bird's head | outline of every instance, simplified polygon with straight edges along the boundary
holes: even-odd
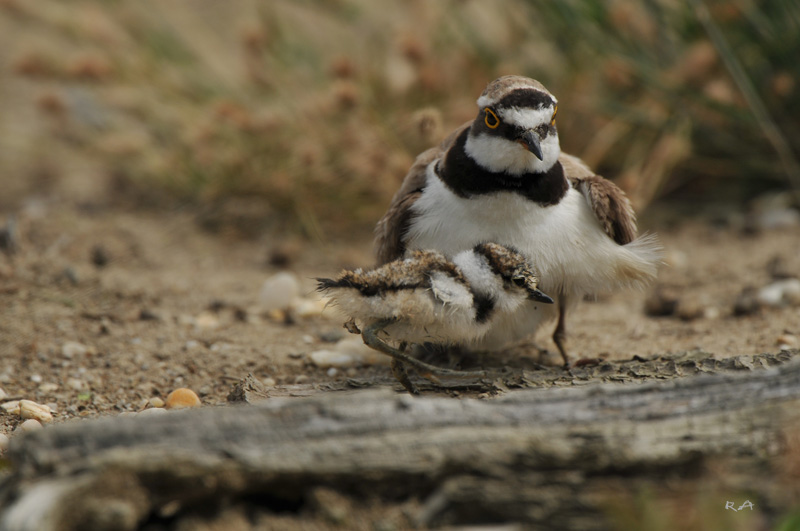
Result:
[[[554,302],[552,298],[538,289],[539,278],[523,255],[513,248],[494,243],[482,243],[475,246],[474,253],[484,257],[492,271],[500,277],[506,290],[523,292],[528,299],[550,304]]]
[[[535,80],[520,76],[505,76],[492,81],[477,100],[479,114],[473,123],[465,146],[468,155],[478,164],[488,170],[516,175],[527,173],[543,173],[549,171],[557,161],[560,154],[560,148],[556,125],[557,101],[542,84]]]

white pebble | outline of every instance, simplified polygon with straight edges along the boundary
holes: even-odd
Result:
[[[41,383],[43,380],[42,376],[38,374],[32,374],[30,378],[32,382],[37,383]]]
[[[164,400],[159,397],[153,397],[149,399],[149,403],[152,407],[157,408],[162,408],[166,405],[165,404]]]
[[[777,338],[776,343],[780,350],[790,350],[798,347],[799,343],[797,336],[790,334],[783,334]]]
[[[167,413],[167,410],[164,408],[160,408],[154,407],[152,408],[146,409],[141,411],[136,415],[139,416],[150,416],[162,414]]]
[[[209,330],[216,329],[220,324],[219,320],[213,313],[209,312],[203,312],[197,316],[194,320],[194,324],[195,328],[200,329]]]
[[[268,377],[261,380],[261,382],[265,387],[274,387],[277,383],[275,379],[270,377]]]
[[[5,451],[8,447],[10,440],[8,436],[4,434],[0,433],[0,452],[1,452]]]
[[[10,414],[19,414],[19,400],[10,401],[0,404],[0,407]]]
[[[298,297],[300,289],[298,280],[294,274],[287,272],[280,272],[266,279],[262,286],[260,294],[260,303],[264,310],[279,310],[289,308],[294,300]]]
[[[63,357],[70,359],[76,356],[84,355],[89,351],[88,347],[80,343],[73,341],[66,341],[61,348],[61,352]]]
[[[800,280],[796,279],[787,279],[774,282],[760,289],[757,296],[758,301],[764,305],[775,307],[785,305],[800,305]]]
[[[88,388],[88,385],[83,381],[79,379],[75,378],[69,378],[66,382],[66,386],[76,391],[82,391]]]
[[[356,362],[353,357],[348,354],[325,349],[312,352],[310,356],[311,361],[320,368],[333,367],[344,367],[354,365]]]
[[[19,401],[19,415],[25,419],[34,419],[42,423],[52,422],[53,418],[49,407],[32,401],[23,399]]]
[[[56,384],[51,382],[45,382],[47,383],[42,383],[39,387],[39,391],[46,394],[52,393],[58,390],[59,388],[60,387]]]
[[[4,389],[0,388],[0,400],[2,400],[6,398],[8,396]]]
[[[23,422],[19,425],[15,431],[28,432],[39,430],[43,427],[39,421],[35,419],[28,419]]]
[[[322,315],[324,309],[325,309],[327,301],[319,299],[296,298],[292,303],[292,307],[296,316],[301,317],[312,317]]]
[[[800,212],[791,208],[784,208],[782,209],[773,209],[767,210],[758,215],[756,219],[757,225],[763,229],[780,229],[792,227],[797,227],[800,223]]]
[[[322,368],[335,367],[347,367],[357,365],[388,365],[390,361],[390,357],[374,350],[366,346],[360,338],[345,338],[336,343],[332,349],[319,350],[313,352],[309,355],[313,363]]]
[[[327,374],[328,377],[333,377],[337,375],[338,374],[338,370],[334,367],[332,367],[328,369]]]

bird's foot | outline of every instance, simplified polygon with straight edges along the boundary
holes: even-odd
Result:
[[[393,360],[392,369],[395,376],[410,393],[417,394],[411,389],[416,389],[408,377],[405,366],[409,365],[417,369],[420,375],[437,385],[441,385],[440,377],[453,377],[461,379],[472,379],[479,380],[488,377],[489,372],[484,370],[466,371],[448,369],[435,366],[417,359],[389,345],[378,337],[378,333],[395,321],[386,319],[371,324],[365,327],[362,333],[362,338],[367,346],[391,356]]]
[[[407,372],[407,369],[403,362],[393,358],[391,362],[391,369],[394,376],[409,393],[413,395],[418,395],[419,391],[410,379]]]

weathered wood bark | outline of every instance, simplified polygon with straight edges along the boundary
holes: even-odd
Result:
[[[706,458],[729,456],[759,462],[781,451],[787,428],[800,426],[800,365],[786,355],[784,364],[771,368],[633,384],[591,384],[573,388],[519,390],[491,400],[414,397],[382,389],[323,394],[301,399],[274,398],[252,406],[211,408],[138,418],[120,418],[64,424],[13,439],[7,458],[13,468],[0,487],[0,530],[97,529],[136,529],[148,522],[167,521],[208,509],[243,502],[265,510],[299,510],[309,501],[315,488],[330,487],[348,496],[394,501],[417,497],[421,504],[414,517],[423,526],[457,523],[519,521],[544,528],[607,529],[602,508],[609,482],[701,469]]]

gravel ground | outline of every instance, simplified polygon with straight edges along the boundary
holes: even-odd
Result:
[[[255,241],[224,233],[212,235],[202,231],[190,213],[161,214],[87,209],[32,203],[12,217],[0,218],[0,386],[5,406],[0,412],[0,433],[13,437],[13,431],[25,428],[18,400],[23,399],[45,406],[41,421],[58,423],[72,418],[122,414],[163,407],[171,391],[188,387],[198,395],[203,406],[225,404],[233,385],[251,373],[271,395],[301,395],[335,389],[348,380],[386,382],[389,370],[385,357],[364,349],[358,337],[346,334],[339,319],[315,299],[313,277],[336,274],[341,268],[370,265],[371,251],[368,233],[350,243],[308,245],[293,237],[267,236]],[[571,353],[576,357],[618,360],[700,349],[720,358],[797,348],[800,335],[800,300],[794,293],[800,268],[800,226],[746,232],[729,224],[715,225],[694,221],[655,229],[667,249],[658,286],[649,293],[614,293],[581,303],[569,319]],[[541,332],[536,342],[521,343],[488,363],[558,362],[547,330]],[[26,401],[26,416],[37,418]]]

